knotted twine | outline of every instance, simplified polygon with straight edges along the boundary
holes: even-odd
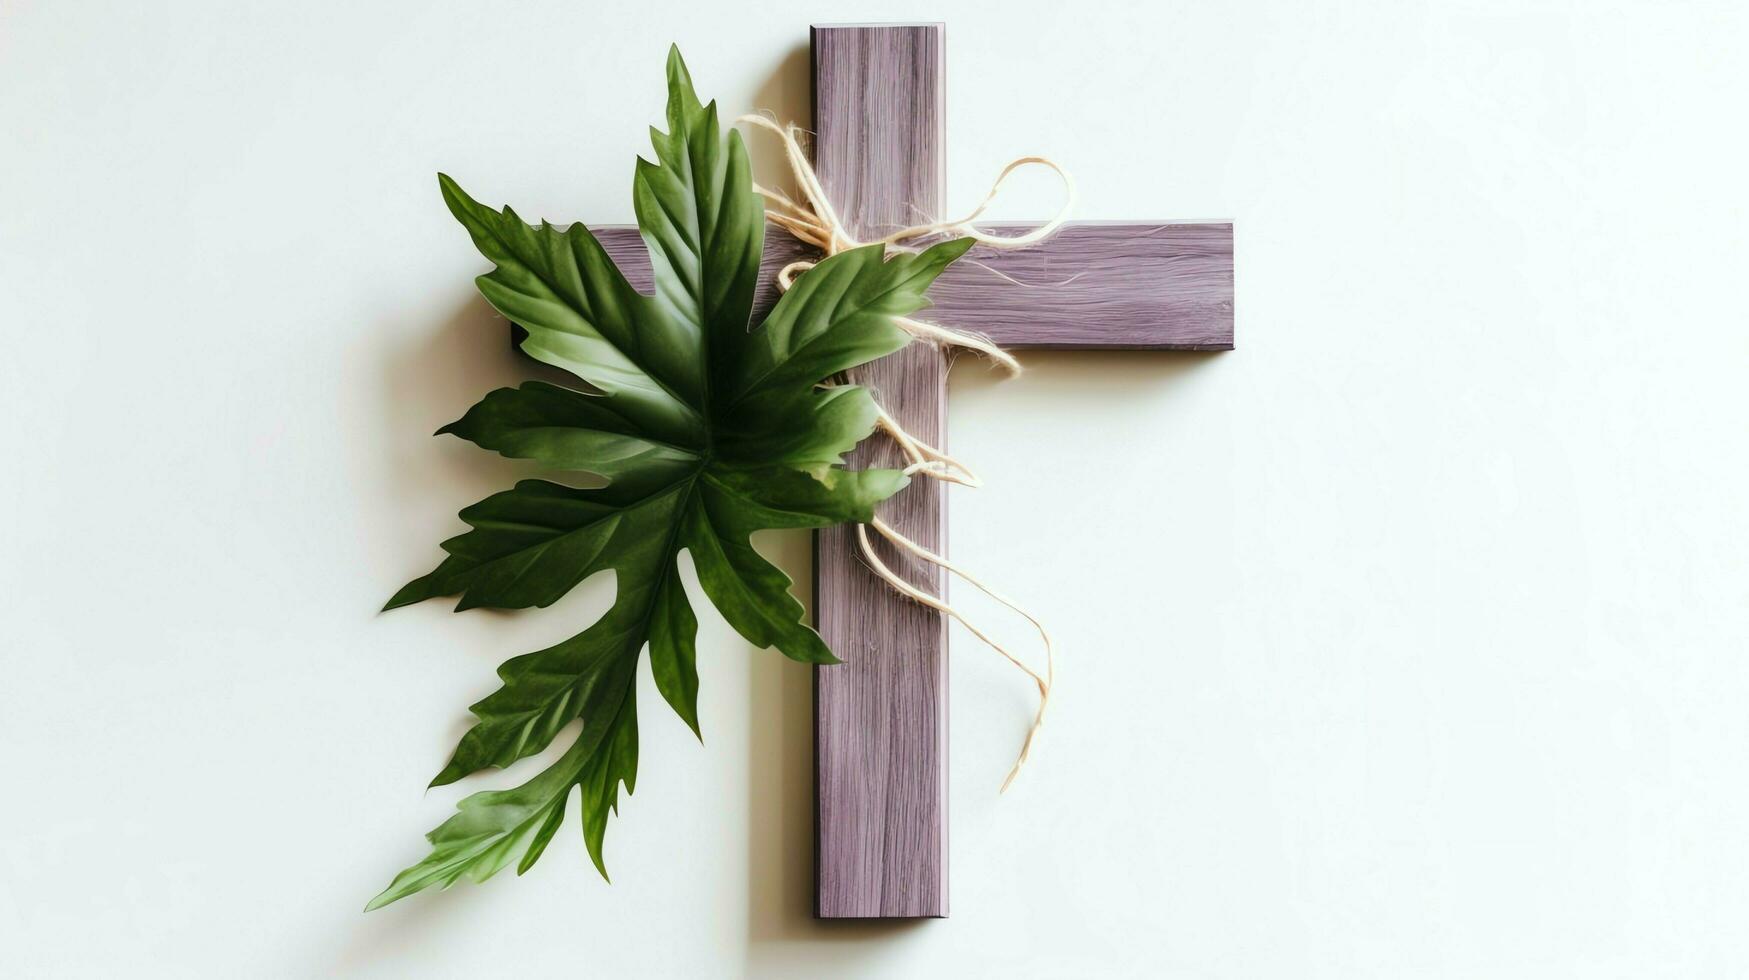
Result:
[[[1066,221],[1076,196],[1071,176],[1049,158],[1032,156],[1015,159],[1001,171],[983,201],[964,218],[913,225],[868,242],[858,241],[845,227],[829,200],[798,137],[805,131],[793,123],[785,126],[763,115],[746,115],[737,120],[775,133],[783,144],[787,162],[805,200],[799,203],[783,193],[754,183],[754,188],[766,201],[765,217],[800,240],[822,250],[822,260],[849,249],[877,243],[895,251],[918,252],[913,242],[944,236],[971,238],[980,244],[994,249],[1018,249],[1044,240]],[[1038,689],[1038,708],[1015,761],[1000,789],[1005,792],[1024,765],[1042,725],[1054,680],[1054,650],[1050,634],[1036,617],[956,564],[910,539],[877,517],[869,525],[857,524],[856,535],[863,559],[878,577],[900,594],[957,620],[979,639],[1032,679]],[[944,598],[917,587],[898,575],[876,554],[868,534],[870,527],[902,552],[954,574],[1027,620],[1042,638],[1046,666],[1042,675],[973,623]],[[993,202],[1006,180],[1017,171],[1034,166],[1048,169],[1062,180],[1066,192],[1064,204],[1052,219],[1024,234],[1009,236],[991,235],[972,226]],[[973,488],[982,482],[963,462],[907,433],[879,403],[876,392],[877,429],[894,440],[908,464],[902,472]],[[904,317],[894,317],[895,323],[915,340],[974,351],[998,363],[1012,376],[1020,374],[1020,363],[988,338]],[[817,260],[799,260],[786,265],[776,276],[777,288],[786,292],[798,276],[817,265]]]

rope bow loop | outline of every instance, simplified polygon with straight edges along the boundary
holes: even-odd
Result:
[[[869,242],[859,241],[845,226],[829,200],[801,142],[802,128],[794,124],[782,125],[766,115],[749,114],[737,120],[775,134],[782,143],[787,163],[804,199],[798,202],[780,191],[753,184],[766,203],[766,219],[824,254],[818,262],[852,248],[878,243],[890,249],[916,252],[921,242],[942,237],[968,237],[991,249],[1021,249],[1046,239],[1064,224],[1076,200],[1075,184],[1066,170],[1046,157],[1032,156],[1012,160],[999,174],[983,200],[968,215],[953,221],[934,221],[910,226]],[[877,517],[870,525],[857,525],[857,539],[863,559],[873,573],[900,594],[953,618],[1033,680],[1040,697],[1031,727],[1001,789],[1005,791],[1025,764],[1043,721],[1054,681],[1054,647],[1048,631],[1033,615],[939,554],[906,537]],[[956,575],[1027,620],[1037,630],[1044,647],[1046,665],[1042,674],[1019,659],[944,599],[906,581],[877,556],[868,533],[870,527],[899,551]],[[994,235],[974,227],[1013,174],[1028,167],[1043,167],[1059,177],[1065,188],[1065,202],[1050,220],[1020,235]],[[964,463],[907,433],[889,413],[877,404],[877,429],[892,438],[907,462],[904,473],[974,488],[982,482]],[[1002,366],[1012,377],[1022,371],[1019,362],[987,337],[905,317],[895,317],[893,321],[913,338],[948,348],[973,350]],[[775,280],[780,290],[786,292],[798,277],[814,267],[818,260],[797,260],[780,269]]]

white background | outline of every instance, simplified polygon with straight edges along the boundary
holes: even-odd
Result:
[[[1749,972],[1749,580],[1746,489],[1745,15],[1729,3],[964,3],[50,3],[13,0],[0,9],[0,667],[0,971],[12,976],[670,976],[1719,977]],[[468,787],[424,791],[502,658],[566,637],[605,604],[606,580],[545,613],[452,615],[437,603],[377,616],[391,590],[434,563],[459,509],[525,470],[431,431],[525,370],[469,281],[486,267],[439,202],[434,171],[533,217],[629,220],[631,165],[662,105],[662,57],[672,39],[725,110],[806,114],[808,23],[919,18],[948,21],[950,200],[968,207],[1009,157],[1046,152],[1075,171],[1088,218],[1234,218],[1238,228],[1238,351],[1219,355],[1029,354],[1027,376],[1004,384],[966,360],[954,369],[951,441],[989,486],[953,497],[952,552],[1040,611],[1062,644],[1059,699],[1033,765],[1005,798],[994,793],[1031,712],[1025,680],[961,633],[953,641],[952,919],[891,925],[812,922],[808,674],[701,613],[702,748],[643,682],[642,776],[607,837],[611,887],[594,876],[573,823],[531,873],[359,913]],[[761,543],[806,581],[807,537],[772,535]],[[1047,214],[1053,188],[1018,187],[1006,216]]]

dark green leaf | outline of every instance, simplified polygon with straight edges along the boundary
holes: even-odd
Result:
[[[697,717],[696,619],[677,573],[667,574],[659,588],[649,626],[649,644],[652,673],[658,690],[698,737],[703,738]]]
[[[670,445],[641,434],[638,426],[614,412],[607,399],[540,382],[528,382],[519,388],[495,390],[466,413],[463,418],[439,430],[468,440],[509,457],[533,459],[555,469],[593,472],[612,480],[647,477],[662,483],[674,483],[699,465],[702,447]]]

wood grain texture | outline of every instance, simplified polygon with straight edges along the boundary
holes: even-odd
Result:
[[[920,317],[957,329],[982,332],[1008,349],[1099,349],[1222,350],[1234,347],[1233,225],[1224,223],[1142,223],[1086,222],[1069,224],[1049,239],[1027,249],[1008,251],[979,247],[948,269],[929,291],[933,306]],[[635,226],[612,226],[591,229],[634,286],[646,292],[653,288],[647,251]],[[774,227],[768,227],[753,321],[758,323],[776,300],[775,275],[786,264],[812,251]],[[984,227],[999,234],[1016,234],[1028,226],[996,223]]]
[[[818,915],[823,918],[945,916],[947,912],[947,636],[944,616],[895,594],[858,560],[853,528],[839,527],[816,533],[816,621],[825,641],[845,663],[815,669]],[[941,25],[813,28],[815,167],[825,189],[854,235],[902,221],[916,209],[937,210],[944,190],[944,31]],[[870,386],[903,427],[932,444],[943,444],[947,364],[936,348],[914,345],[852,373],[853,381]],[[883,518],[906,535],[936,551],[945,548],[945,497],[938,482],[919,479],[881,506]],[[852,467],[903,465],[888,440],[869,440],[850,457]],[[936,569],[906,561],[887,549],[882,559],[923,588],[940,590]]]
[[[922,317],[956,329],[981,332],[1009,349],[1092,349],[1220,350],[1233,348],[1234,297],[1232,224],[1220,223],[1128,223],[1089,222],[1069,224],[1039,245],[1013,251],[978,247],[957,262],[929,290],[933,306]],[[986,225],[995,234],[1014,235],[1028,226]]]

